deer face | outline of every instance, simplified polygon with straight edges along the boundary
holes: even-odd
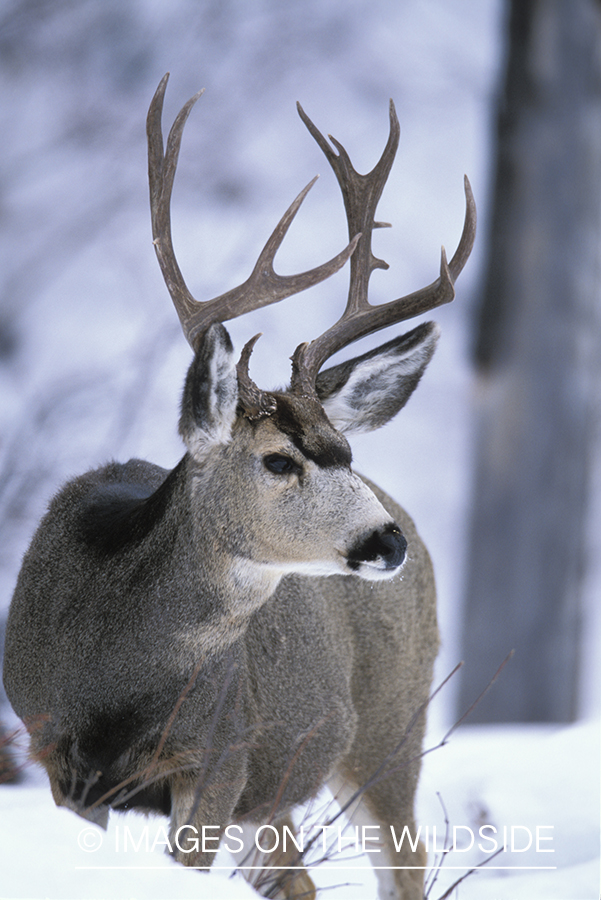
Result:
[[[314,575],[355,574],[370,580],[391,577],[403,563],[406,543],[398,528],[371,491],[350,467],[351,454],[345,439],[330,426],[322,428],[315,442],[316,454],[279,429],[275,421],[264,420],[254,425],[240,417],[234,423],[231,441],[216,449],[209,466],[216,475],[207,496],[221,498],[216,505],[210,500],[209,514],[219,517],[221,543],[233,555],[255,566],[281,575],[292,572]]]
[[[322,398],[279,391],[263,395],[263,411],[253,414],[245,408],[245,392],[241,391],[229,335],[224,327],[217,323],[209,328],[200,342],[186,381],[179,429],[197,466],[196,483],[199,512],[218,532],[221,545],[232,556],[278,573],[295,572],[314,575],[353,574],[370,580],[392,577],[405,559],[406,542],[398,527],[363,481],[351,470],[352,452],[343,431],[371,430],[390,418],[410,394],[432,354],[437,336],[436,328],[423,326],[382,349],[344,364],[344,373],[334,369],[323,372]]]

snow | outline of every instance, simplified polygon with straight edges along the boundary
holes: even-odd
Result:
[[[395,227],[378,233],[376,250],[392,267],[372,277],[375,302],[398,296],[436,277],[441,242],[453,250],[463,222],[463,173],[468,172],[479,207],[480,235],[486,235],[491,154],[491,117],[502,51],[502,0],[328,0],[300,0],[295,4],[137,0],[34,5],[12,0],[0,12],[0,70],[3,80],[0,226],[3,258],[0,268],[0,608],[7,607],[22,554],[48,498],[63,480],[109,458],[140,456],[171,467],[182,453],[176,429],[179,392],[189,357],[150,249],[145,175],[144,114],[163,72],[172,70],[166,101],[166,121],[201,85],[207,88],[186,128],[174,196],[173,229],[178,258],[193,293],[205,299],[245,279],[262,244],[287,205],[316,172],[321,173],[277,257],[278,272],[290,272],[319,264],[346,244],[344,219],[335,180],[295,114],[296,98],[319,127],[341,139],[363,172],[372,166],[386,140],[388,97],[394,96],[402,130],[398,157],[378,213]],[[589,573],[581,721],[572,726],[461,726],[439,747],[454,719],[454,681],[444,688],[432,707],[418,801],[418,821],[441,841],[447,819],[463,839],[475,832],[474,848],[449,852],[429,896],[438,900],[455,880],[484,858],[477,830],[485,823],[534,844],[529,850],[501,854],[462,882],[454,895],[461,900],[592,900],[599,896],[600,616],[601,573],[598,560]],[[435,676],[438,684],[457,663],[465,536],[470,490],[472,372],[468,360],[468,322],[484,254],[479,239],[453,304],[437,313],[443,338],[416,396],[393,424],[352,442],[357,467],[383,486],[413,514],[436,563],[443,645]],[[239,877],[230,878],[228,854],[220,852],[210,875],[185,871],[163,854],[164,820],[113,816],[97,851],[81,849],[89,824],[54,805],[44,776],[28,766],[22,785],[0,787],[0,898],[237,898],[255,896]],[[288,380],[288,357],[298,342],[319,332],[337,316],[346,284],[341,272],[328,285],[230,324],[236,346],[263,330],[250,371],[260,385],[271,386]],[[324,897],[369,900],[377,894],[368,858],[351,850],[317,867],[312,874]],[[591,512],[590,543],[597,548],[601,531],[601,463]],[[330,814],[327,795],[311,811],[317,825]],[[126,852],[118,842],[127,827],[137,843]],[[1,715],[10,728],[19,726],[5,705]]]
[[[599,881],[599,762],[601,749],[599,724],[594,720],[569,727],[545,726],[461,726],[442,747],[437,746],[443,735],[428,738],[425,748],[436,748],[425,754],[417,807],[423,842],[429,839],[429,865],[441,866],[429,897],[438,900],[453,883],[505,844],[509,848],[463,881],[454,896],[466,900],[596,900]],[[231,900],[256,896],[239,875],[232,877],[233,859],[221,850],[209,875],[184,869],[165,855],[166,820],[135,815],[112,815],[107,832],[54,805],[43,777],[30,772],[26,786],[6,786],[0,793],[0,856],[2,863],[0,898],[46,897],[50,900],[118,900],[209,897]],[[334,854],[311,871],[315,884],[335,900],[369,900],[376,897],[376,882],[369,863],[378,857],[355,854],[354,831],[342,831],[345,855]],[[311,824],[319,833],[333,811],[326,791],[311,809],[296,815],[309,837]],[[321,860],[321,839],[312,859]],[[440,850],[453,845],[457,848],[441,857]],[[327,834],[337,840],[336,828]]]

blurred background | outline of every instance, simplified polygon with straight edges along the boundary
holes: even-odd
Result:
[[[188,97],[205,87],[185,132],[172,205],[174,246],[192,294],[205,300],[245,280],[281,213],[314,174],[321,174],[275,259],[282,274],[311,268],[338,252],[348,241],[343,204],[333,173],[296,113],[297,99],[321,130],[345,143],[358,171],[368,171],[378,159],[388,136],[388,101],[393,97],[401,124],[401,145],[377,215],[394,226],[375,234],[375,251],[391,265],[371,277],[371,302],[387,301],[431,282],[438,276],[441,243],[452,253],[461,233],[464,215],[463,175],[468,172],[479,206],[480,228],[476,248],[459,282],[457,301],[436,313],[444,335],[430,370],[402,416],[388,427],[354,443],[357,469],[376,479],[412,513],[436,561],[448,672],[458,659],[460,628],[456,609],[461,593],[465,536],[472,477],[470,470],[472,365],[469,346],[485,252],[494,136],[494,105],[499,85],[506,11],[502,3],[312,2],[118,2],[3,2],[0,24],[2,96],[0,323],[0,603],[5,615],[24,550],[52,494],[66,479],[109,460],[139,456],[172,468],[183,453],[177,430],[179,398],[190,355],[158,267],[150,237],[145,132],[146,108],[163,73],[171,71],[164,112],[165,130]],[[238,348],[257,330],[265,332],[253,354],[251,375],[264,388],[285,384],[289,377],[289,357],[298,343],[316,336],[338,317],[346,301],[347,268],[324,285],[227,325]],[[361,351],[390,337],[392,330],[363,341]]]
[[[172,468],[183,452],[177,433],[179,395],[190,356],[151,247],[144,116],[162,74],[171,72],[164,113],[166,127],[193,92],[206,88],[185,129],[172,207],[174,246],[192,294],[206,300],[245,280],[279,216],[313,175],[321,173],[278,254],[275,267],[284,274],[313,267],[338,252],[347,242],[345,217],[335,177],[295,112],[296,99],[324,134],[331,133],[346,146],[358,171],[367,172],[379,158],[388,134],[388,100],[393,97],[401,124],[401,146],[377,215],[394,226],[376,233],[374,251],[391,265],[371,277],[371,302],[383,302],[428,284],[438,275],[440,244],[453,253],[464,221],[463,174],[470,176],[480,216],[477,242],[452,304],[431,315],[443,326],[439,348],[416,394],[394,423],[353,443],[356,468],[373,478],[410,511],[433,556],[439,589],[442,648],[436,675],[438,682],[463,658],[466,664],[437,700],[430,719],[448,728],[474,702],[511,649],[516,651],[468,721],[495,723],[568,723],[597,716],[600,704],[601,586],[601,301],[601,5],[595,0],[297,0],[199,0],[1,0],[0,13],[0,622],[4,623],[21,558],[52,494],[66,479],[112,459],[139,456]],[[326,284],[227,325],[238,348],[255,332],[264,331],[252,357],[251,375],[262,388],[287,383],[290,353],[336,320],[345,304],[348,269]],[[18,725],[5,699],[0,701],[0,716],[9,732]],[[403,329],[362,341],[360,353]]]

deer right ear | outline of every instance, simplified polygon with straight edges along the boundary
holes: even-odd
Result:
[[[188,371],[183,393],[179,426],[179,431],[189,451],[197,458],[202,457],[211,445],[229,442],[238,404],[238,383],[232,343],[229,335],[223,324],[215,323],[209,327],[198,341],[194,359]]]

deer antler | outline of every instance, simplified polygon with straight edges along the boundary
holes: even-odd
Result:
[[[388,268],[388,264],[374,256],[371,249],[371,236],[374,228],[387,227],[387,223],[374,221],[376,208],[393,163],[399,140],[400,129],[392,99],[390,105],[390,129],[388,141],[380,159],[370,173],[362,175],[355,170],[344,147],[330,136],[333,145],[338,151],[337,155],[298,103],[299,115],[324,153],[338,180],[344,200],[350,236],[360,235],[357,247],[351,258],[350,286],[346,308],[340,319],[323,334],[311,342],[299,345],[292,358],[292,372],[291,389],[293,393],[314,394],[316,377],[323,363],[337,351],[358,339],[397,322],[414,317],[452,300],[455,294],[454,283],[467,261],[474,243],[476,226],[476,209],[469,181],[465,176],[466,212],[462,236],[453,258],[447,263],[444,247],[442,248],[440,277],[427,287],[390,302],[374,306],[368,302],[369,279],[374,268]]]
[[[258,308],[269,305],[308,288],[324,280],[341,268],[354,251],[358,237],[354,237],[346,248],[329,262],[303,273],[287,276],[278,275],[273,268],[274,257],[302,202],[316,179],[312,180],[297,197],[283,216],[265,245],[249,278],[241,285],[211,300],[199,301],[192,296],[185,283],[174,253],[171,234],[170,201],[184,126],[192,108],[203,92],[199,92],[186,103],[177,116],[168,136],[167,145],[164,152],[161,121],[164,97],[169,75],[165,74],[160,83],[149,108],[147,124],[150,198],[153,240],[159,264],[188,342],[195,349],[198,339],[212,323],[226,321]]]

